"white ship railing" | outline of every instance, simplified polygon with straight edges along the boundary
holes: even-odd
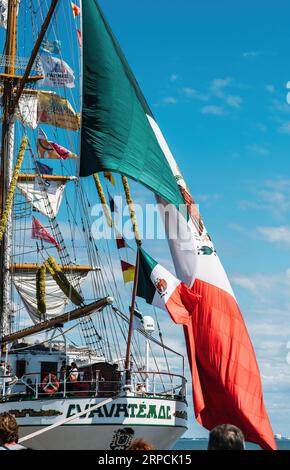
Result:
[[[44,382],[39,373],[32,373],[26,374],[19,378],[15,377],[12,381],[10,376],[0,376],[0,398],[3,400],[14,400],[18,397],[25,399],[45,399],[58,398],[81,397],[113,397],[117,395],[126,388],[130,393],[131,396],[150,397],[160,397],[176,399],[186,399],[186,378],[180,375],[161,372],[154,372],[140,371],[131,373],[131,384],[125,386],[125,373],[120,373],[120,380],[104,380],[97,370],[93,379],[89,380],[80,380],[72,382],[65,377],[61,379],[52,373],[46,375],[46,379]]]

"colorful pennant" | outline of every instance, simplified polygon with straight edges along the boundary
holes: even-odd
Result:
[[[56,241],[44,226],[34,217],[32,217],[32,233],[31,238],[34,239],[41,240],[52,244],[58,249],[60,249],[59,245]]]
[[[52,168],[49,166],[42,163],[36,161],[35,164],[35,169],[37,172],[38,173],[42,175],[52,175],[53,173],[53,168]]]
[[[64,160],[70,158],[77,158],[77,155],[56,143],[48,140],[46,134],[39,128],[38,135],[37,144],[37,148],[38,158],[62,159]]]
[[[121,261],[121,266],[124,282],[125,283],[131,282],[134,281],[135,273],[135,266],[122,260]]]
[[[79,15],[81,10],[80,7],[78,7],[75,3],[71,2],[72,9],[74,17],[75,18]]]
[[[122,235],[118,232],[116,228],[115,229],[115,237],[118,250],[119,249],[125,248],[129,248],[129,247],[126,242]]]

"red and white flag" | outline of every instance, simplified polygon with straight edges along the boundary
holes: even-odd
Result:
[[[160,204],[171,253],[177,276],[181,280],[191,289],[192,293],[202,296],[200,302],[196,305],[190,322],[184,323],[177,311],[174,317],[174,322],[184,324],[184,331],[192,377],[192,390],[196,420],[209,431],[219,424],[229,423],[238,426],[243,432],[247,441],[257,443],[264,449],[277,449],[276,444],[264,403],[260,373],[254,350],[241,313],[230,283],[199,213],[171,152],[155,120],[151,117],[147,116],[149,122],[161,147],[182,194],[186,209],[184,214],[173,205],[168,206],[166,201],[157,196],[157,200]]]
[[[32,217],[32,236],[31,234],[32,239],[35,239],[45,241],[52,244],[58,249],[60,249],[60,246],[44,226],[34,217]]]
[[[137,295],[145,299],[147,303],[163,309],[167,310],[172,318],[177,323],[188,324],[190,320],[190,314],[201,299],[201,296],[192,292],[192,290],[179,280],[167,270],[153,259],[153,258],[140,247],[140,256],[138,278]]]

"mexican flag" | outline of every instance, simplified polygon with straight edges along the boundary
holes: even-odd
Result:
[[[168,310],[174,321],[183,325],[192,377],[192,390],[196,420],[208,430],[219,424],[230,423],[241,428],[247,440],[258,443],[263,449],[275,449],[276,445],[264,403],[259,369],[251,341],[231,285],[208,232],[177,164],[138,84],[96,0],[88,0],[82,4],[83,58],[83,103],[81,117],[81,147],[80,176],[87,176],[100,171],[111,171],[126,175],[143,184],[155,193],[157,200],[166,210],[164,222],[177,279],[158,265],[142,252],[140,267],[139,294],[149,302],[158,303]],[[198,156],[195,157],[194,170],[198,171]],[[145,284],[141,285],[143,270]],[[180,203],[186,210],[181,212]],[[133,269],[130,273],[132,281]]]
[[[157,262],[141,248],[140,250],[139,269],[138,278],[137,295],[145,299],[147,303],[167,310],[173,320],[177,323],[187,324],[191,318],[191,314],[199,301],[200,296],[194,293],[183,283]]]
[[[242,316],[234,298],[222,290],[200,280],[196,280],[192,289],[188,287],[169,272],[141,249],[140,254],[137,295],[144,298],[150,304],[166,309],[175,323],[183,325],[186,345],[192,378],[192,391],[196,420],[210,430],[219,424],[230,423],[239,427],[244,433],[246,440],[258,443],[263,449],[276,449],[276,444],[264,405],[260,375],[254,351]]]

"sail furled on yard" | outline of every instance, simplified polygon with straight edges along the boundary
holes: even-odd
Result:
[[[153,118],[152,114],[117,42],[96,1],[83,2],[82,8],[83,26],[83,100],[81,122],[81,151],[80,176],[87,176],[99,171],[114,171],[128,176],[140,182],[173,204],[182,203],[182,198],[168,163],[152,129],[148,117]]]
[[[36,286],[37,278],[35,270],[31,271],[15,272],[13,274],[13,282],[24,304],[29,315],[34,323],[44,320],[38,309],[37,290]],[[46,276],[45,290],[46,304],[46,311],[45,318],[49,319],[61,314],[63,311],[65,306],[69,301],[68,297],[67,297],[57,284],[51,275],[47,273]],[[88,273],[89,272],[85,271],[80,273],[68,274],[65,276],[71,281],[78,282],[82,282]]]

